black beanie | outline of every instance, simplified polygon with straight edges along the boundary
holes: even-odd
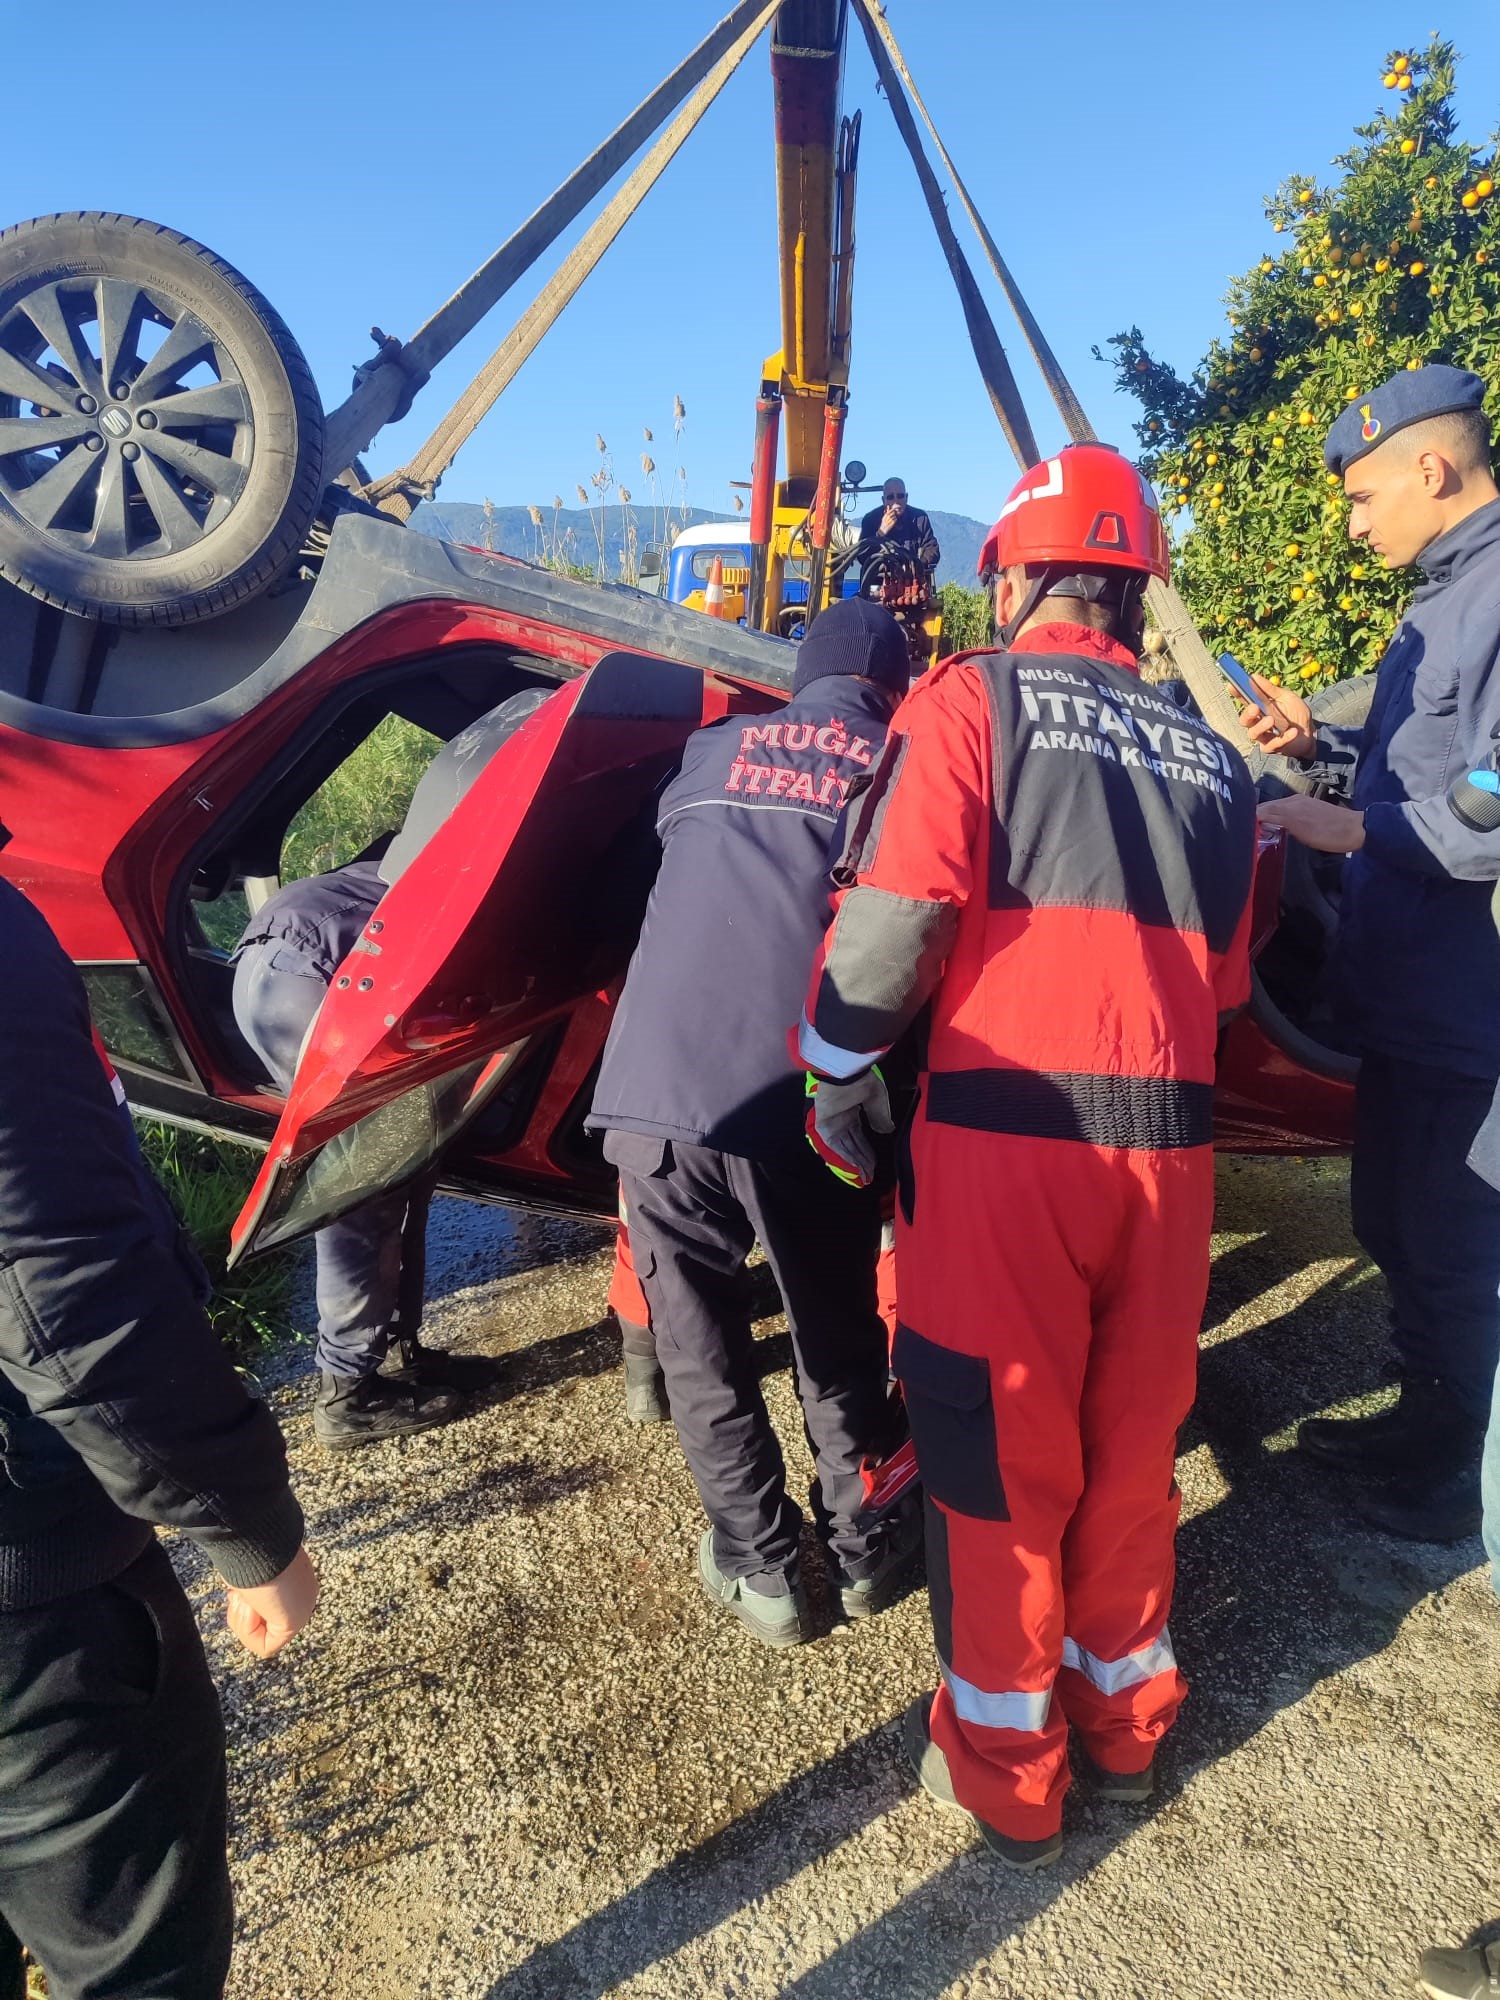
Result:
[[[819,679],[837,675],[856,675],[870,679],[903,696],[908,689],[911,666],[906,634],[891,613],[869,599],[853,597],[836,601],[813,620],[799,648],[793,683],[794,696]]]

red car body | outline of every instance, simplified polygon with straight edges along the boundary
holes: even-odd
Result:
[[[238,1232],[242,1248],[286,1240],[440,1157],[443,1185],[469,1196],[602,1217],[614,1212],[613,1175],[581,1126],[645,889],[615,879],[621,841],[692,730],[728,712],[773,707],[790,689],[791,648],[630,590],[579,583],[355,513],[337,520],[319,575],[300,580],[261,646],[230,617],[198,630],[222,648],[213,695],[187,703],[170,633],[145,632],[116,681],[96,674],[88,713],[0,680],[0,816],[9,832],[0,867],[38,905],[85,974],[103,1037],[138,1110],[267,1146],[267,1160]],[[554,680],[558,689],[502,748],[386,898],[328,996],[285,1107],[232,1026],[228,962],[197,926],[194,901],[245,878],[272,878],[280,828],[382,712],[404,713],[450,735],[518,689]],[[1346,1147],[1352,1118],[1351,1065],[1307,1043],[1258,990],[1255,1007],[1229,1029],[1220,1073],[1219,1143],[1232,1150],[1312,1152]],[[1275,935],[1283,885],[1279,836],[1263,840],[1257,884],[1256,951]],[[46,613],[0,604],[0,630],[25,649],[17,617]]]

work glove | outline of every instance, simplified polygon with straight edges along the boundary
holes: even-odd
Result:
[[[878,1160],[873,1134],[888,1134],[895,1130],[887,1090],[878,1065],[847,1081],[833,1081],[808,1071],[805,1090],[809,1101],[806,1126],[808,1142],[834,1175],[853,1187],[868,1187],[873,1181]]]

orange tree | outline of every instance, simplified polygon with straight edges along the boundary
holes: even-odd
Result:
[[[1176,578],[1203,633],[1270,676],[1317,685],[1374,668],[1411,583],[1348,540],[1341,482],[1324,471],[1322,441],[1339,411],[1400,369],[1440,359],[1475,371],[1489,383],[1491,416],[1500,417],[1500,197],[1495,138],[1482,150],[1454,138],[1455,51],[1436,37],[1423,53],[1394,52],[1383,69],[1390,109],[1356,132],[1357,143],[1334,163],[1342,175],[1325,186],[1303,175],[1290,177],[1265,205],[1279,243],[1229,288],[1227,328],[1188,380],[1152,356],[1138,327],[1112,339],[1119,380],[1143,405],[1141,469],[1155,482],[1174,532]]]

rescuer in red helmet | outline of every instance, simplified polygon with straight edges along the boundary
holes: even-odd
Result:
[[[1058,1858],[1070,1723],[1098,1769],[1104,1797],[1148,1797],[1154,1749],[1185,1693],[1167,1630],[1178,1501],[1173,1476],[1176,1435],[1192,1403],[1213,1206],[1211,1104],[1218,1026],[1248,998],[1248,907],[1255,843],[1255,797],[1243,761],[1206,726],[1137,679],[1146,579],[1168,576],[1166,541],[1151,492],[1123,456],[1093,444],[1069,447],[1021,477],[985,547],[980,573],[994,576],[1000,649],[949,658],[905,699],[835,875],[844,891],[815,969],[799,1040],[812,1094],[808,1137],[837,1170],[861,1174],[871,1158],[866,1124],[889,1128],[877,1059],[928,1006],[924,1070],[897,1219],[898,1325],[894,1348],[927,1497],[928,1569],[942,1684],[907,1713],[905,1744],[926,1790],[973,1813],[989,1849],[1014,1866],[1034,1869]]]

